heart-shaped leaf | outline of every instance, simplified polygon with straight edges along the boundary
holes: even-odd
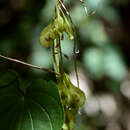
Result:
[[[16,73],[12,71],[8,72],[4,75],[5,76],[0,77],[0,130],[61,130],[64,120],[64,114],[59,93],[59,91],[55,83],[51,81],[47,82],[41,79],[33,82],[26,90],[25,93],[19,88],[19,81]]]

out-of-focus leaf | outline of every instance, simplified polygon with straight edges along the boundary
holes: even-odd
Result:
[[[80,30],[80,31],[82,38],[84,38],[85,40],[89,40],[88,39],[94,43],[95,44],[99,46],[102,46],[108,42],[109,40],[107,35],[102,24],[101,25],[100,21],[92,20],[94,21],[89,21],[89,23],[85,25],[82,26]]]
[[[122,80],[124,77],[126,73],[126,67],[123,59],[120,52],[120,51],[117,50],[119,49],[110,45],[105,47],[104,62],[104,69],[105,73],[113,79],[118,80]]]
[[[8,85],[9,84],[10,84],[17,79],[17,77],[16,72],[15,72],[11,70],[9,71],[0,77],[0,87],[3,87]]]
[[[84,7],[79,6],[76,6],[72,9],[71,14],[72,18],[74,23],[79,26],[80,24],[81,23],[85,20],[87,19],[85,12],[83,8]],[[78,16],[78,17],[77,18],[77,16]]]
[[[0,44],[0,52],[5,54],[6,55],[11,55],[14,50],[15,45],[13,44],[13,40],[12,42],[10,38],[9,40],[2,41]]]
[[[44,6],[44,7],[41,11],[40,19],[44,22],[46,21],[50,21],[49,20],[52,16],[54,12],[54,6],[52,5],[55,5],[55,1],[51,0],[47,1],[46,6]]]
[[[119,24],[121,21],[118,11],[111,7],[107,7],[103,9],[105,10],[102,11],[102,16],[109,22],[113,24]]]
[[[83,59],[86,67],[91,74],[94,78],[98,78],[102,77],[103,73],[104,73],[103,54],[102,50],[98,48],[90,48],[85,51]]]
[[[117,48],[112,46],[113,45],[105,45],[104,48],[100,49],[102,48],[91,48],[87,49],[85,53],[84,54],[84,61],[85,65],[90,73],[96,78],[101,77],[105,75],[109,76],[110,77],[115,80],[119,81],[123,79],[126,73],[126,67],[123,59],[120,53]]]

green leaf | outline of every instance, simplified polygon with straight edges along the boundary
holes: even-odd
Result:
[[[8,72],[0,78],[0,86],[4,86],[5,87],[0,87],[0,130],[61,130],[64,120],[64,115],[58,88],[57,87],[55,83],[51,81],[47,82],[41,79],[33,82],[26,90],[25,94],[20,90],[19,85],[19,81],[17,75],[15,75],[13,71],[9,72]],[[11,82],[9,82],[7,80],[8,77]],[[9,84],[7,86],[6,80]],[[2,79],[4,79],[3,82],[2,81],[1,83]],[[10,80],[13,79],[14,77],[14,80]]]

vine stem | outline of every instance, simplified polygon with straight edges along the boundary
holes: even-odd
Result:
[[[58,48],[60,57],[59,63],[60,71],[61,75],[62,74],[64,73],[63,62],[63,56],[61,46],[61,40],[59,36],[57,39]]]
[[[64,5],[62,0],[57,0],[60,4],[63,9],[64,9],[66,14],[70,20],[72,26],[72,30],[74,37],[74,45],[73,52],[74,62],[75,74],[76,72],[77,85],[79,88],[79,79],[77,67],[77,62],[76,58],[77,60],[76,51],[77,47],[76,43],[76,39],[77,35],[76,37],[76,31],[75,26],[70,15],[70,13],[69,13]]]
[[[61,75],[64,71],[63,69],[63,65],[62,52],[61,47],[60,43],[61,45],[60,40],[60,36],[57,36],[57,37],[52,46],[52,51],[53,61],[55,72],[60,73],[60,77]],[[59,2],[60,1],[56,0],[56,5],[57,7],[57,5]],[[55,8],[55,17],[56,15],[56,7]]]
[[[14,62],[25,65],[26,66],[37,69],[48,72],[55,74],[55,75],[59,75],[59,73],[55,72],[52,70],[38,66],[27,63],[16,59],[7,57],[0,54],[0,58],[1,58]]]
[[[52,52],[53,60],[54,68],[56,73],[59,73],[59,62],[58,49],[57,51],[56,47],[57,46],[54,41],[52,48]],[[56,42],[57,44],[57,41]]]

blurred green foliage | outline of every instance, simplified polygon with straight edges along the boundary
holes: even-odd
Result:
[[[79,53],[77,53],[78,63],[78,68],[83,70],[86,79],[80,83],[87,82],[86,88],[91,91],[86,104],[81,112],[77,118],[77,124],[73,130],[128,130],[130,129],[129,121],[130,123],[130,102],[129,104],[130,96],[130,80],[129,76],[130,56],[130,35],[130,25],[129,8],[130,4],[129,0],[101,0],[97,11],[95,15],[88,17],[85,14],[84,8],[83,8],[78,0],[65,0],[64,2],[72,17],[74,23],[75,23],[77,31],[77,42],[79,49]],[[33,0],[0,0],[0,53],[4,55],[18,59],[37,65],[49,68],[52,68],[53,63],[52,60],[52,56],[50,55],[51,49],[46,49],[40,46],[39,41],[39,36],[42,29],[47,26],[54,12],[55,0],[37,0],[39,1]],[[42,77],[48,80],[52,78],[55,80],[54,76],[50,74],[44,73],[33,69],[29,69],[21,65],[9,62],[5,60],[0,59],[0,67],[1,73],[9,69],[13,69],[17,71],[22,75],[24,79],[29,80],[35,79],[37,77]],[[65,67],[68,72],[72,72],[72,68],[73,42],[68,39],[65,34],[62,44],[62,48],[64,53],[68,55],[71,58],[68,60],[64,59]],[[89,12],[94,11],[98,4],[98,0],[85,0]],[[90,110],[94,109],[96,114],[91,114]],[[95,99],[92,103],[88,101],[93,97]],[[97,101],[98,106],[95,105]],[[115,103],[117,105],[112,105]],[[108,112],[110,114],[105,114]]]

